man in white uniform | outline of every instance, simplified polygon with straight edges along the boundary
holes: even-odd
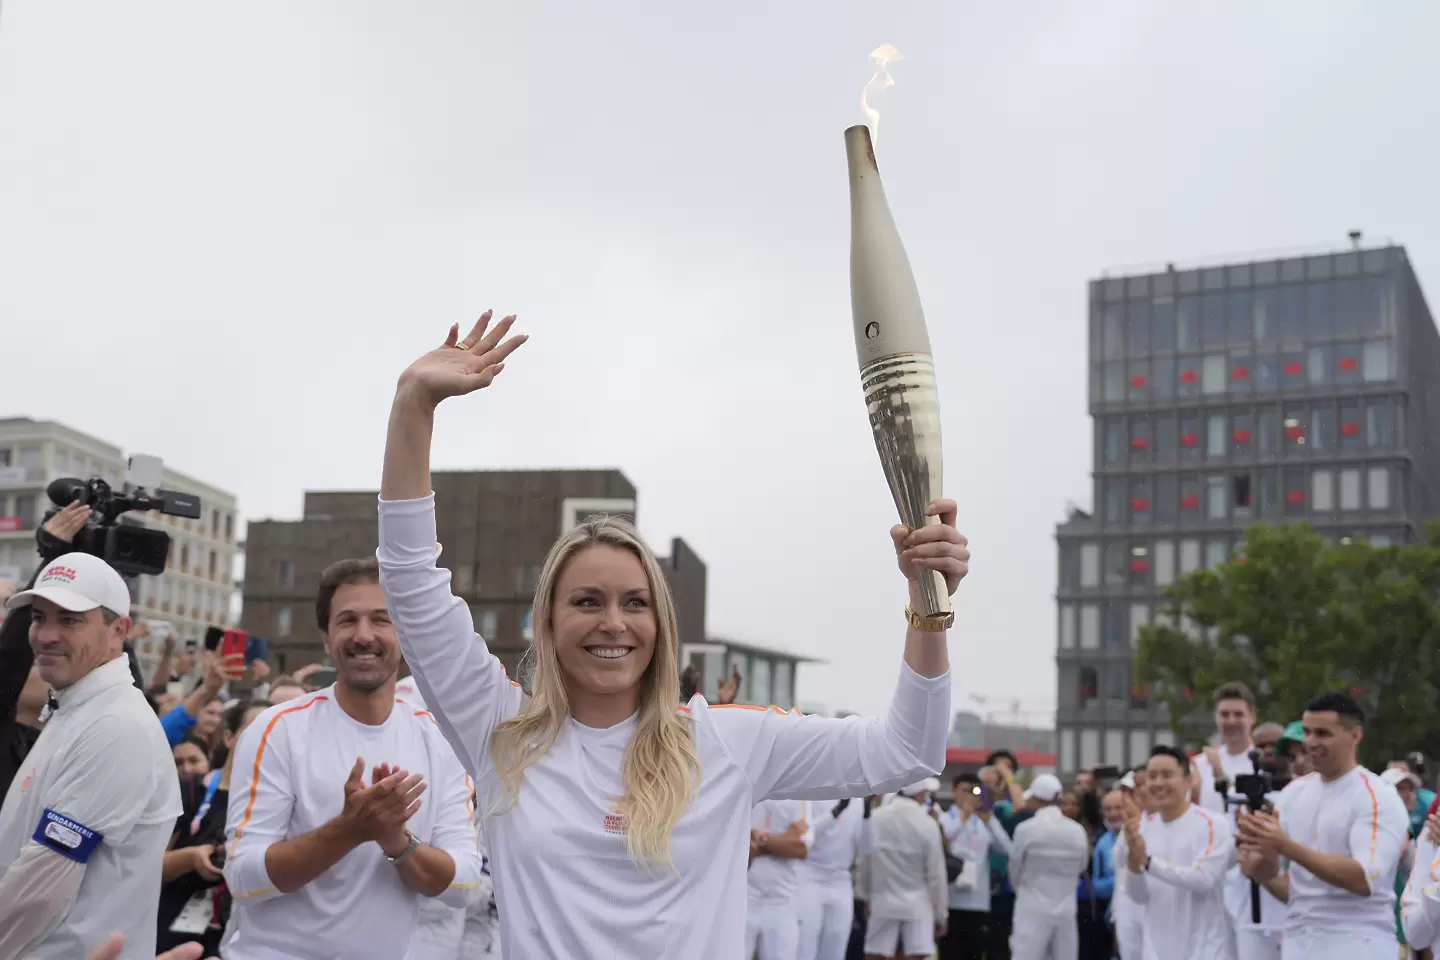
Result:
[[[35,960],[74,960],[101,946],[117,930],[125,936],[124,960],[153,958],[163,856],[181,806],[173,759],[161,725],[134,681],[122,646],[129,629],[130,595],[121,575],[97,557],[71,552],[45,567],[32,589],[15,595],[7,604],[12,616],[30,616],[30,642],[40,674],[53,691],[53,710],[33,749],[17,772],[0,813],[0,957]]]
[[[1303,716],[1306,749],[1316,771],[1285,788],[1276,812],[1240,813],[1241,869],[1289,905],[1282,947],[1282,960],[1392,960],[1398,954],[1394,912],[1396,868],[1408,840],[1408,815],[1397,793],[1380,778],[1357,764],[1357,748],[1363,736],[1364,713],[1354,699],[1340,692],[1314,697]]]
[[[1225,875],[1236,860],[1236,848],[1227,818],[1190,802],[1191,767],[1188,756],[1178,748],[1162,745],[1154,747],[1145,772],[1156,816],[1143,817],[1138,810],[1132,811],[1116,844],[1115,858],[1126,863],[1124,882],[1130,900],[1142,910],[1144,960],[1233,960],[1235,953],[1224,896]]]
[[[1076,960],[1079,950],[1077,916],[1077,882],[1090,863],[1090,842],[1082,825],[1064,816],[1059,806],[1063,791],[1060,781],[1050,773],[1038,775],[1023,795],[1029,804],[1037,808],[1034,816],[1016,826],[1009,863],[1009,874],[1016,896],[1011,942],[1013,960]]]
[[[795,960],[798,954],[800,929],[798,892],[800,882],[799,863],[807,857],[813,834],[808,812],[810,804],[806,801],[767,799],[753,807],[749,868],[747,876],[746,956],[754,956],[758,946],[760,960]]]
[[[1250,753],[1258,749],[1252,739],[1256,716],[1253,692],[1244,683],[1232,682],[1220,685],[1213,694],[1215,726],[1221,742],[1219,747],[1207,746],[1195,760],[1191,799],[1200,806],[1215,813],[1227,813],[1225,798],[1217,787],[1233,792],[1237,777],[1256,772]],[[1240,960],[1277,960],[1279,948],[1278,932],[1284,913],[1274,902],[1262,903],[1262,924],[1255,925],[1250,900],[1250,882],[1239,872],[1238,863],[1227,875],[1225,898]]]
[[[464,907],[483,878],[466,774],[428,713],[395,698],[400,653],[373,558],[335,563],[321,575],[316,618],[338,673],[335,685],[270,708],[252,723],[237,743],[227,828],[230,841],[224,875],[234,898],[237,931],[227,945],[227,960],[281,960],[295,956],[298,943],[311,957],[403,957],[416,930],[420,898],[437,896]]]
[[[946,875],[941,831],[937,822],[927,811],[928,795],[939,788],[939,780],[928,778],[905,787],[871,816],[875,844],[865,866],[869,911],[864,948],[865,956],[874,960],[890,960],[895,957],[932,958],[937,937],[943,936],[947,927]]]
[[[854,890],[851,869],[858,858],[869,854],[873,848],[871,809],[866,799],[846,799],[828,808],[812,826],[813,838],[806,858],[799,862],[800,960],[843,960],[851,934],[854,915]],[[825,804],[811,804],[811,809],[825,809]]]

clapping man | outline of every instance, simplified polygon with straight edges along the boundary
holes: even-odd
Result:
[[[279,960],[295,956],[300,944],[322,944],[325,956],[401,958],[417,926],[420,897],[440,897],[464,907],[483,874],[466,775],[427,711],[416,709],[394,696],[400,655],[373,558],[338,562],[323,572],[315,612],[338,676],[334,685],[269,708],[250,725],[237,744],[227,826],[229,845],[224,874],[234,900],[235,933],[226,946],[227,960]]]

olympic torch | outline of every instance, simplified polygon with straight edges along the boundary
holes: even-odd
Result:
[[[942,493],[942,456],[939,400],[930,343],[915,279],[885,196],[879,175],[870,126],[858,125],[845,130],[851,202],[851,293],[855,340],[865,402],[881,465],[903,524],[914,529],[940,520],[925,515],[926,506]],[[925,617],[944,616],[952,611],[948,587],[942,573],[924,570],[920,582],[926,609],[915,611]]]

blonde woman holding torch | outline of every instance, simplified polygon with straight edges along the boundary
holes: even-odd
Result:
[[[418,686],[444,734],[474,778],[490,851],[505,960],[662,960],[735,960],[742,954],[747,896],[746,868],[752,806],[767,798],[830,800],[886,793],[942,770],[951,703],[945,620],[921,618],[897,603],[897,625],[909,618],[898,682],[886,719],[808,717],[773,709],[711,706],[698,695],[680,709],[675,611],[663,572],[628,522],[594,518],[565,533],[546,558],[535,595],[533,690],[525,696],[475,633],[468,607],[451,593],[448,571],[437,568],[435,510],[428,469],[434,413],[441,401],[488,388],[525,337],[508,337],[513,316],[491,327],[488,311],[463,341],[453,326],[443,345],[416,360],[400,377],[389,424],[381,491],[379,561],[388,608]],[[940,570],[953,593],[969,567],[966,540],[954,530],[955,504],[940,499],[929,510],[940,522],[915,530],[893,528],[894,548],[917,608],[919,570]],[[795,563],[813,563],[801,524],[765,547]],[[846,616],[839,609],[814,611],[816,630],[836,631]],[[643,435],[644,421],[628,425],[629,437]]]

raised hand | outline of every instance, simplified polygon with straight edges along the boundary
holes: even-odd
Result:
[[[926,516],[938,516],[941,523],[923,526],[913,530],[903,525],[892,527],[891,532],[900,570],[911,583],[918,581],[922,569],[934,570],[944,574],[950,594],[954,593],[967,573],[970,556],[967,538],[960,534],[954,527],[958,507],[954,500],[940,499],[932,502],[926,509]]]
[[[738,696],[742,685],[741,676],[737,665],[732,664],[731,671],[729,677],[718,685],[717,694],[717,704],[724,705],[733,704]]]
[[[338,819],[348,835],[358,844],[368,842],[394,839],[397,833],[403,833],[404,825],[419,809],[421,796],[427,787],[422,776],[383,764],[375,769],[370,787],[363,784],[364,758],[358,758],[344,786],[344,807]]]
[[[100,947],[88,954],[87,960],[119,960],[124,948],[124,935],[115,933]],[[199,960],[203,951],[203,945],[189,942],[157,956],[155,960]]]
[[[459,325],[452,325],[442,346],[427,353],[412,363],[400,377],[399,389],[412,393],[432,408],[448,397],[465,395],[490,385],[503,368],[505,359],[528,339],[523,334],[504,339],[516,319],[514,315],[507,316],[490,330],[491,311],[487,309],[464,339],[459,338]]]

